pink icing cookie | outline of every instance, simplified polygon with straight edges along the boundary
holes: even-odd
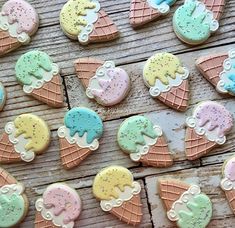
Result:
[[[235,181],[235,158],[233,157],[232,159],[228,160],[228,162],[226,164],[224,168],[224,173],[225,177],[226,177],[232,181]]]
[[[38,25],[38,15],[35,10],[30,4],[25,1],[21,0],[9,0],[3,5],[2,10],[2,15],[4,16],[8,16],[8,23],[10,24],[17,23],[17,32],[20,33],[24,32],[30,34],[34,33],[35,31],[35,26],[37,29]]]

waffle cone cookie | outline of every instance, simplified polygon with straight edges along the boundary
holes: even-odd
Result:
[[[206,228],[210,221],[212,216],[212,204],[208,196],[202,193],[199,186],[195,185],[190,185],[181,181],[172,179],[167,179],[158,181],[159,194],[166,208],[167,212],[167,216],[170,221],[176,222],[178,228],[195,227]]]
[[[58,133],[60,144],[60,148],[62,164],[65,169],[69,169],[77,166],[92,152],[98,149],[99,145],[99,141],[98,141],[101,137],[103,133],[103,124],[101,118],[95,112],[87,108],[78,107],[80,108],[74,108],[67,112],[64,118],[64,125],[58,129]]]
[[[29,206],[29,205],[27,197],[24,192],[24,186],[20,183],[17,182],[15,178],[8,173],[8,172],[1,168],[0,169],[0,206],[1,204],[0,211],[0,227],[15,227],[19,225],[24,219],[27,214]]]
[[[0,163],[13,163],[22,161],[29,162],[33,161],[37,154],[42,154],[47,148],[49,144],[50,140],[50,131],[46,123],[42,119],[35,115],[31,114],[22,114],[15,118],[16,119],[12,122],[7,123],[5,127],[5,131],[2,135],[0,139]]]
[[[211,35],[219,29],[219,20],[222,15],[225,3],[225,0],[204,0],[200,1],[196,0],[186,0],[184,4],[177,9],[173,17],[173,26],[176,36],[182,41],[188,44],[193,45],[198,45],[205,42]]]
[[[113,106],[119,103],[124,99],[125,99],[130,89],[130,79],[126,71],[123,69],[115,66],[115,63],[112,61],[106,61],[104,62],[100,60],[92,58],[83,58],[75,61],[75,69],[78,77],[81,81],[86,90],[86,94],[90,99],[94,99],[100,104],[104,106]]]
[[[156,19],[162,15],[164,15],[168,14],[170,10],[170,6],[174,4],[176,0],[165,1],[167,0],[160,0],[156,1],[152,0],[132,0],[131,3],[130,12],[129,17],[130,23],[133,27],[137,27],[143,25]]]
[[[210,101],[205,101],[198,104],[194,110],[192,116],[187,118],[186,122],[187,126],[185,140],[185,149],[186,155],[189,160],[194,160],[199,158],[207,154],[214,148],[218,146],[223,145],[226,141],[226,136],[230,131],[232,129],[234,120],[232,115],[225,107],[220,104],[216,102]]]
[[[133,226],[140,224],[142,219],[143,214],[142,211],[142,207],[140,195],[141,187],[139,183],[134,181],[132,175],[129,170],[123,167],[119,166],[110,166],[105,168],[98,173],[95,178],[93,182],[93,193],[96,198],[100,201],[100,205],[103,211],[109,212],[114,215],[120,220],[128,224],[135,225]]]
[[[76,191],[72,188],[65,184],[61,183],[54,183],[56,184],[49,185],[43,194],[42,198],[38,199],[35,204],[36,209],[35,224],[34,228],[48,228],[65,227],[72,228],[75,226],[75,222],[79,216],[81,212],[82,208],[82,203],[80,197]]]
[[[1,56],[16,49],[22,45],[30,43],[30,37],[38,30],[39,20],[38,15],[34,8],[27,2],[23,0],[8,0],[2,7],[0,14],[0,56]]]
[[[19,58],[15,67],[16,77],[19,83],[23,85],[23,91],[28,95],[30,95],[42,102],[47,104],[52,107],[63,107],[63,94],[62,81],[59,74],[59,68],[57,64],[53,63],[50,57],[46,53],[39,51],[35,50],[26,53]]]
[[[206,56],[201,57],[196,61],[196,65],[200,72],[216,89],[219,93],[225,94],[229,94],[233,96],[235,96],[235,49],[231,49],[230,51],[223,53],[214,54]]]
[[[187,68],[183,67],[179,59],[175,56],[169,53],[158,53],[149,58],[144,67],[143,76],[144,81],[146,86],[150,88],[149,92],[152,97],[158,99],[164,103],[168,106],[178,111],[184,111],[187,109],[189,100],[189,85],[188,80],[189,72]]]
[[[73,39],[78,40],[80,44],[85,45],[89,43],[103,42],[110,41],[116,39],[119,35],[118,29],[111,19],[104,10],[101,9],[100,4],[97,0],[69,0],[63,7],[60,14],[60,21],[61,27],[63,31],[69,38]],[[79,12],[75,9],[80,9]]]
[[[166,141],[161,128],[157,125],[153,125],[153,123],[147,118],[143,116],[134,116],[126,119],[120,126],[118,131],[117,138],[118,144],[122,151],[130,155],[131,160],[135,162],[142,162],[144,165],[158,167],[167,167],[173,165],[173,160]]]
[[[235,171],[235,158],[233,155],[232,157],[226,160],[222,168],[222,174],[221,187],[225,194],[228,202],[230,206],[233,213],[235,214],[235,175],[234,177]]]

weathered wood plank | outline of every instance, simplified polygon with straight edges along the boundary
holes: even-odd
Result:
[[[213,204],[213,219],[209,226],[210,227],[227,227],[231,227],[234,221],[234,217],[230,208],[225,198],[224,192],[219,188],[221,177],[221,165],[215,165],[211,166],[203,167],[195,169],[190,169],[172,173],[172,174],[152,176],[146,177],[146,185],[147,193],[150,204],[153,223],[156,228],[170,227],[174,227],[174,224],[169,221],[166,216],[165,209],[159,196],[157,186],[157,180],[160,178],[171,178],[180,179],[185,182],[190,183],[198,184],[201,188],[202,192],[206,193],[211,199]],[[223,224],[227,226],[218,226]]]

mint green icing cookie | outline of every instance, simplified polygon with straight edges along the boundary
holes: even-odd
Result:
[[[19,223],[23,216],[24,216],[25,208],[25,203],[24,198],[20,195],[15,194],[15,193],[10,196],[3,194],[0,193],[0,227],[3,228],[11,227]]]
[[[178,8],[175,13],[173,19],[173,24],[174,30],[177,36],[183,41],[189,44],[198,44],[202,43],[207,40],[210,36],[212,31],[214,31],[218,29],[218,23],[213,17],[213,13],[205,8],[204,4],[194,0],[187,0],[184,4],[184,5]]]
[[[181,210],[179,211],[179,215],[180,219],[178,220],[177,225],[181,228],[204,228],[207,226],[211,219],[212,215],[212,204],[209,198],[209,197],[204,194],[199,194],[194,197],[194,200],[188,201],[187,206],[190,211],[190,212]]]
[[[37,79],[42,79],[45,74],[45,71],[48,72],[52,71],[52,65],[53,63],[50,58],[46,53],[39,51],[36,50],[28,52],[20,57],[16,64],[15,69],[16,73],[16,77],[19,82],[24,85],[31,85],[32,83],[32,77],[36,78]]]
[[[144,137],[144,135],[154,139],[157,137],[156,131],[155,133],[153,124],[150,120],[143,116],[134,116],[125,120],[121,125],[119,129],[117,137],[118,143],[120,147],[124,152],[131,153],[137,153],[138,151],[137,145],[145,146],[146,144]]]

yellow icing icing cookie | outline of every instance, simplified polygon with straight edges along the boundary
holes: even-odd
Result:
[[[119,196],[119,191],[123,192],[125,187],[127,186],[131,187],[133,182],[133,177],[131,172],[127,169],[123,167],[119,166],[110,166],[100,171],[96,176],[93,183],[93,193],[98,199],[103,200],[110,200],[114,198],[117,199]]]
[[[50,131],[45,121],[38,117],[38,116],[31,114],[23,114],[19,116],[14,120],[14,124],[16,129],[15,135],[16,139],[19,136],[23,134],[25,139],[29,139],[28,143],[24,146],[27,151],[32,150],[36,153],[39,153],[43,152],[48,145],[50,141]]]
[[[150,87],[154,86],[157,79],[161,81],[164,85],[169,85],[169,77],[173,79],[177,78],[176,77],[176,73],[183,74],[185,71],[181,65],[181,63],[179,59],[175,56],[169,53],[158,53],[153,56],[149,59],[145,65],[143,75],[144,73],[144,79],[148,86]]]

